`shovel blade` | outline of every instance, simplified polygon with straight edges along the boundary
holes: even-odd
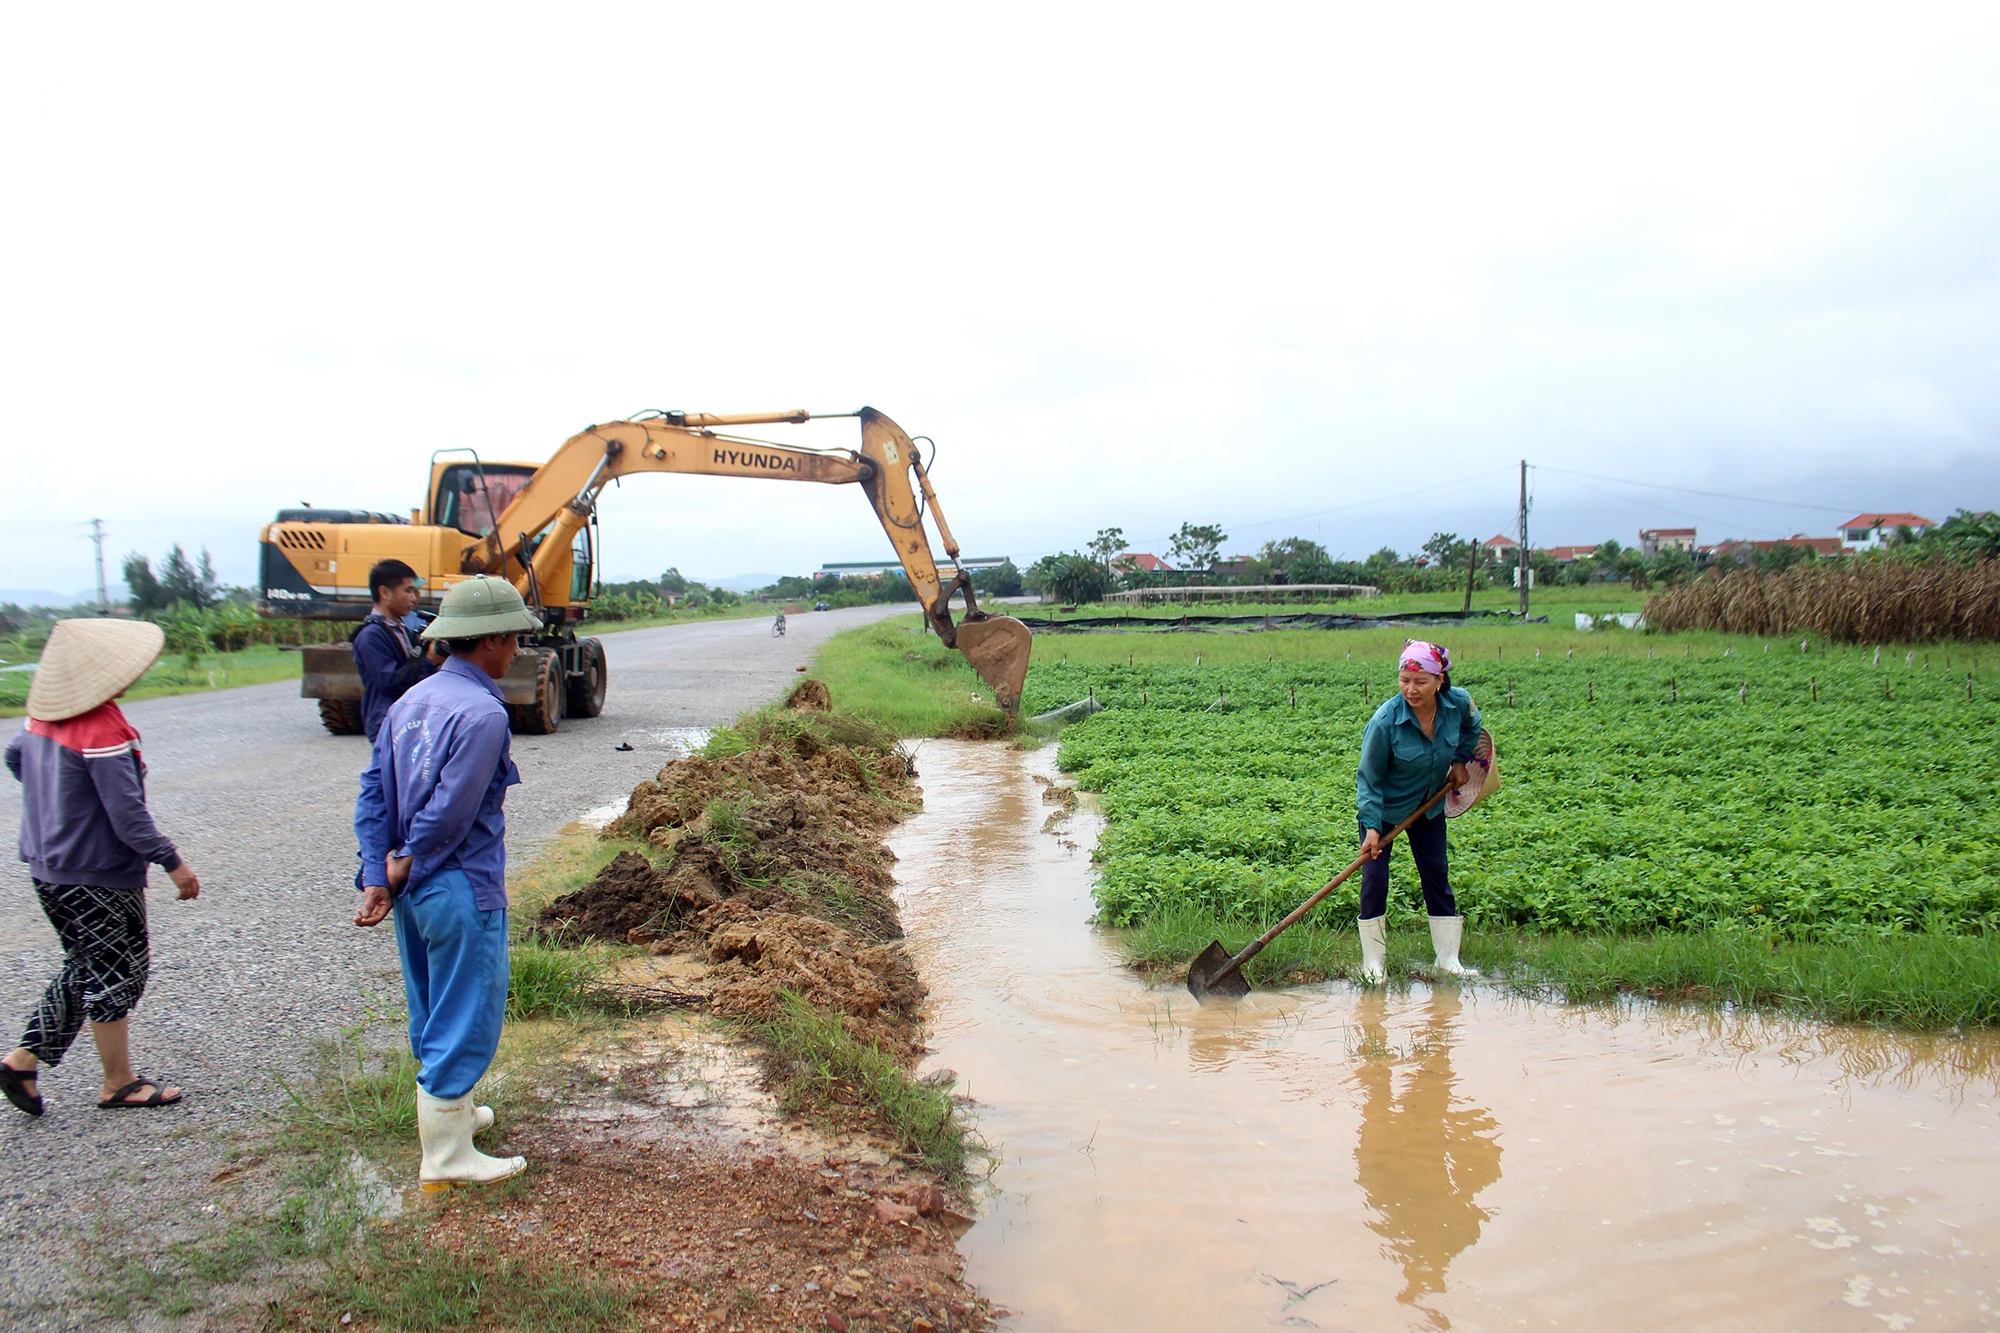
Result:
[[[1187,977],[1187,988],[1198,1001],[1205,1001],[1212,996],[1239,998],[1249,993],[1250,989],[1239,968],[1230,966],[1235,955],[1223,946],[1219,940],[1213,940],[1190,965]]]
[[[997,705],[1010,713],[1018,709],[1031,653],[1031,633],[1022,622],[1014,618],[997,616],[960,624],[956,630],[956,645],[976,672],[995,692]]]

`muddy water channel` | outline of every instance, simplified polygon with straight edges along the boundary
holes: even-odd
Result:
[[[1000,1157],[980,1223],[963,1239],[972,1279],[1025,1330],[1342,1328],[1937,1329],[2000,1325],[1999,1042],[1919,1039],[1647,1006],[1571,1007],[1509,997],[1490,985],[1372,991],[1334,982],[1198,1009],[1179,988],[1149,988],[1119,965],[1113,942],[1091,927],[1089,848],[1098,828],[1087,808],[1053,834],[1034,774],[1053,774],[1052,749],[1026,755],[996,744],[929,742],[919,756],[927,809],[894,837],[903,917],[933,993],[935,1064],[957,1070]]]

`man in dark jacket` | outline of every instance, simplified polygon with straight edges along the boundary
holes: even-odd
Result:
[[[424,654],[413,642],[406,621],[418,603],[415,571],[403,561],[387,558],[370,569],[369,584],[375,607],[352,638],[354,655],[363,683],[364,728],[369,741],[374,740],[389,706],[417,682],[432,674],[445,659],[434,650]]]

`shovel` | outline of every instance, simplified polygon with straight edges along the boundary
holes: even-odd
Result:
[[[1219,940],[1213,940],[1190,965],[1186,985],[1196,999],[1205,1002],[1211,995],[1237,998],[1246,995],[1250,989],[1240,970],[1279,935],[1299,921],[1332,891],[1363,866],[1369,858],[1358,856],[1350,865],[1283,919],[1238,953],[1230,955]],[[1448,785],[1434,794],[1415,811],[1395,826],[1381,843],[1380,855],[1387,855],[1394,838],[1453,791]]]

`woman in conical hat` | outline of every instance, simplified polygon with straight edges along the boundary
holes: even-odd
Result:
[[[1446,782],[1455,787],[1466,784],[1482,719],[1468,692],[1450,685],[1450,653],[1439,644],[1409,639],[1399,654],[1398,691],[1374,713],[1365,730],[1357,779],[1357,805],[1362,854],[1371,858],[1363,867],[1358,926],[1362,945],[1364,981],[1381,982],[1386,976],[1385,918],[1390,875],[1388,834]],[[1463,923],[1450,888],[1444,810],[1440,804],[1412,823],[1406,834],[1425,900],[1438,972],[1450,975],[1474,975],[1458,959]]]
[[[27,702],[28,722],[6,747],[5,764],[24,787],[19,856],[28,863],[36,894],[64,949],[64,964],[31,1016],[20,1045],[0,1060],[0,1090],[17,1109],[38,1117],[44,1110],[38,1075],[59,1064],[88,1018],[104,1073],[97,1100],[101,1109],[158,1108],[179,1102],[181,1091],[134,1073],[129,1056],[129,1014],[145,990],[151,957],[144,896],[149,863],[167,872],[184,900],[198,896],[199,880],[156,826],[147,808],[138,735],[114,700],[142,676],[161,652],[165,637],[157,625],[139,621],[82,619],[57,622],[41,657]]]

